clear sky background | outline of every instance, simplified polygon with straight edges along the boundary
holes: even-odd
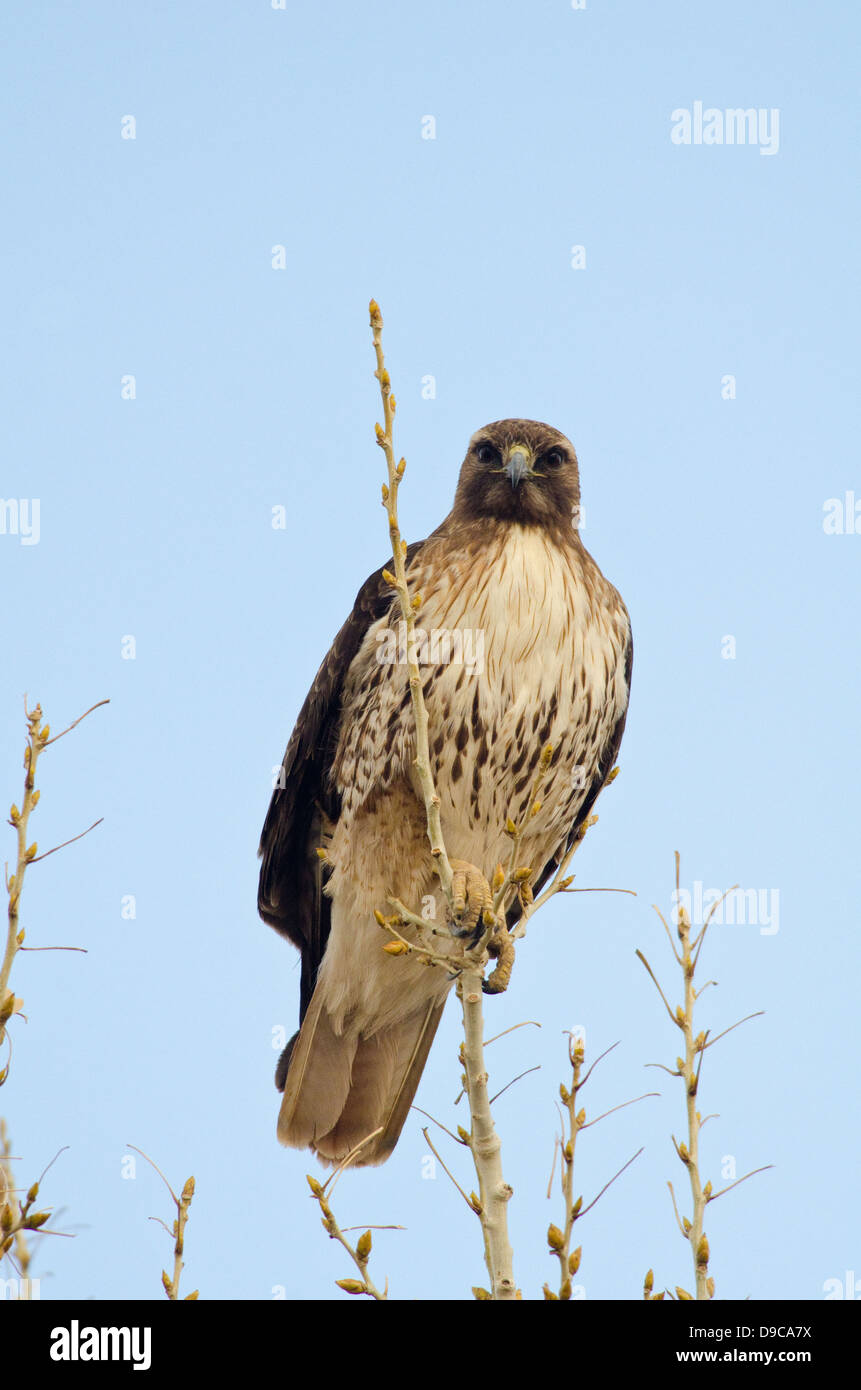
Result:
[[[718,1297],[818,1298],[861,1265],[858,1207],[859,778],[859,586],[861,527],[828,533],[829,500],[858,496],[858,6],[765,0],[708,6],[532,0],[431,4],[110,3],[10,5],[3,19],[2,499],[40,499],[38,544],[0,534],[4,629],[0,702],[0,778],[6,802],[21,801],[24,691],[58,730],[102,697],[112,701],[44,755],[32,833],[45,849],[105,816],[96,832],[31,870],[21,913],[30,945],[81,945],[89,952],[19,955],[12,979],[30,1020],[15,1023],[12,1074],[0,1097],[25,1185],[66,1144],[42,1191],[76,1239],[44,1239],[34,1268],[44,1297],[157,1297],[172,1245],[149,1215],[171,1216],[169,1197],[142,1160],[128,1177],[129,1143],[146,1150],[177,1186],[196,1176],[183,1286],[211,1299],[344,1298],[332,1281],[353,1271],[322,1231],[304,1180],[315,1160],[276,1144],[273,1029],[294,1030],[298,1007],[297,954],[256,917],[257,842],[277,765],[310,681],[365,576],[387,556],[367,299],[379,298],[398,405],[397,447],[409,460],[400,513],[406,538],[423,538],[447,513],[469,434],[503,415],[542,418],[568,433],[580,454],[586,545],[626,599],[635,636],[634,683],[620,771],[576,863],[577,885],[637,891],[557,899],[531,926],[508,994],[487,1004],[489,1032],[534,1019],[488,1052],[493,1085],[540,1065],[498,1101],[517,1280],[529,1298],[556,1272],[543,1238],[561,1203],[546,1200],[567,1027],[585,1026],[589,1058],[619,1040],[582,1097],[592,1116],[648,1089],[661,1091],[581,1136],[576,1186],[587,1202],[642,1144],[646,1149],[577,1229],[587,1298],[637,1298],[650,1265],[658,1287],[691,1284],[689,1252],[675,1228],[666,1182],[690,1205],[669,1135],[684,1128],[682,1084],[643,1064],[674,1061],[679,1039],[634,952],[644,949],[675,1004],[681,989],[653,903],[669,913],[675,849],[688,887],[757,889],[776,919],[715,927],[706,949],[701,1025],[715,1030],[765,1009],[707,1055],[701,1090],[704,1176],[775,1165],[711,1206],[706,1217]],[[412,1115],[388,1164],[341,1178],[334,1208],[343,1224],[399,1223],[408,1229],[378,1234],[373,1268],[397,1299],[461,1298],[485,1278],[478,1225],[443,1172],[428,1178],[421,1115]],[[779,149],[672,143],[673,111],[707,107],[779,110]],[[416,1100],[447,1125],[457,1121],[459,1010],[452,1000]],[[443,1156],[469,1189],[468,1158],[441,1135]]]

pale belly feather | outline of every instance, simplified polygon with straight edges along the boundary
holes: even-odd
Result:
[[[627,703],[624,657],[628,622],[612,587],[580,551],[559,548],[534,528],[511,527],[489,546],[479,577],[465,585],[455,568],[433,586],[418,566],[415,582],[423,593],[419,619],[434,657],[433,632],[450,634],[450,650],[473,659],[423,666],[432,761],[448,857],[468,861],[490,877],[498,861],[507,864],[512,844],[504,824],[527,819],[539,756],[546,743],[554,747],[553,761],[540,792],[541,810],[528,820],[518,859],[537,874],[563,844],[597,770],[600,755]],[[389,894],[443,918],[442,899],[432,866],[414,769],[414,721],[408,693],[408,668],[398,660],[380,669],[381,633],[397,624],[397,617],[373,625],[352,667],[336,764],[343,808],[330,845],[332,929],[321,972],[329,1009],[344,1027],[373,1018],[376,1028],[398,1020],[452,985],[444,972],[421,965],[415,957],[390,959],[381,949],[387,939],[373,916],[375,906],[390,913]]]

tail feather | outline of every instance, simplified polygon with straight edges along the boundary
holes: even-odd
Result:
[[[362,1149],[356,1159],[357,1166],[382,1163],[395,1147],[415,1095],[442,1013],[442,1006],[434,1004],[399,1023],[359,1041],[353,1064],[350,1092],[336,1126],[315,1143],[320,1159],[337,1163],[368,1135],[381,1128],[383,1132]]]
[[[318,1136],[324,1134],[336,1124],[345,1104],[350,1088],[351,1070],[358,1039],[355,1034],[336,1034],[320,998],[314,995],[291,1053],[278,1122],[278,1138],[287,1146],[301,1148],[313,1146]]]
[[[405,1019],[366,1037],[356,1032],[335,1033],[321,1000],[313,999],[290,1059],[278,1128],[279,1139],[291,1147],[313,1147],[324,1164],[338,1163],[362,1140],[379,1128],[382,1132],[359,1152],[355,1161],[357,1166],[382,1163],[394,1148],[415,1095],[444,1007],[444,1001],[427,1005]]]

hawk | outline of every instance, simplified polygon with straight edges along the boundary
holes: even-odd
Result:
[[[552,744],[552,759],[541,789],[541,809],[527,822],[518,853],[519,866],[530,866],[536,893],[555,869],[591,808],[617,757],[627,714],[632,662],[632,632],[625,604],[583,546],[578,532],[579,470],[574,447],[562,433],[544,423],[510,418],[483,427],[470,440],[450,514],[428,538],[407,547],[409,592],[421,594],[419,648],[432,765],[447,852],[465,873],[468,892],[510,854],[506,823],[525,816],[542,749]],[[415,770],[415,731],[398,598],[383,577],[383,567],[368,578],[316,675],[290,739],[262,832],[258,906],[261,916],[301,950],[300,1029],[284,1050],[275,1073],[282,1095],[277,1136],[287,1146],[313,1149],[324,1164],[336,1164],[375,1129],[383,1130],[355,1160],[360,1165],[384,1162],[394,1148],[416,1091],[453,980],[412,955],[390,957],[374,909],[390,914],[392,896],[417,911],[424,898],[439,894]]]

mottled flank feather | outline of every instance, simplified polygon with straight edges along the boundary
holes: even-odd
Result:
[[[441,799],[442,827],[449,855],[489,872],[509,854],[505,820],[524,816],[541,751],[550,742],[554,751],[539,814],[529,821],[519,856],[538,886],[549,876],[590,809],[616,758],[627,712],[632,646],[627,609],[584,548],[572,520],[579,507],[579,479],[574,449],[560,433],[534,421],[503,421],[479,431],[470,443],[452,512],[428,540],[409,549],[410,590],[423,596],[418,622],[429,638],[423,674],[434,776]],[[399,618],[379,571],[365,583],[307,698],[284,758],[284,784],[274,794],[261,843],[260,914],[302,948],[301,1029],[289,1060],[278,1135],[288,1145],[314,1148],[323,1161],[336,1162],[372,1130],[382,1126],[383,1134],[363,1150],[358,1162],[381,1162],[393,1148],[411,1103],[452,981],[413,957],[387,958],[373,910],[390,911],[390,897],[445,915],[429,852],[424,811],[414,775],[414,725]],[[328,853],[325,868],[315,851],[324,842]]]

